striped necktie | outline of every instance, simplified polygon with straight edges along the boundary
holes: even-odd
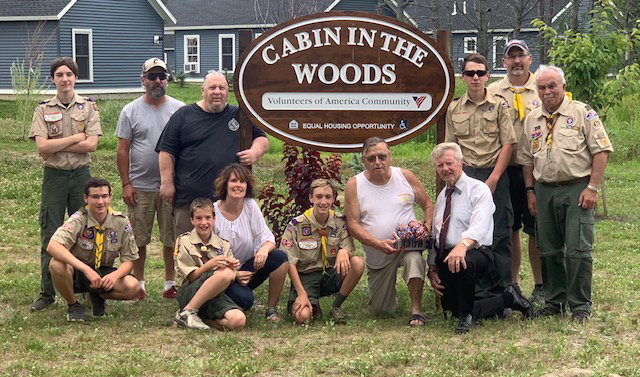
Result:
[[[553,133],[554,126],[558,118],[559,113],[555,113],[549,116],[550,117],[545,116],[548,134],[547,135],[546,142],[547,146],[551,146],[552,143]]]
[[[446,237],[448,230],[451,214],[451,205],[452,195],[454,191],[454,188],[447,188],[445,194],[446,198],[446,202],[445,209],[443,215],[443,222],[442,226],[440,230],[438,248],[439,246],[439,256],[441,256],[444,251],[445,247],[445,243]]]

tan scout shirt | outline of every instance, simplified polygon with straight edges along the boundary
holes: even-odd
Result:
[[[546,142],[548,133],[545,116],[551,116],[542,106],[532,111],[526,119],[524,129],[528,141],[520,146],[519,153],[524,165],[534,166],[533,174],[536,181],[554,183],[567,181],[591,175],[592,163],[592,156],[600,152],[613,150],[607,134],[597,113],[586,104],[576,101],[571,101],[566,97],[557,111],[559,115],[553,128],[552,141],[549,149]]]
[[[319,230],[323,228],[316,220],[311,210],[311,219],[307,218],[304,214],[298,216],[289,223],[282,237],[280,249],[287,253],[290,264],[296,265],[299,273],[306,273],[323,269],[321,237]],[[334,266],[337,254],[340,249],[345,249],[349,252],[353,252],[355,249],[352,237],[348,234],[346,226],[346,218],[342,215],[336,212],[329,216],[325,227],[328,227],[327,246],[327,256],[328,266]]]
[[[204,265],[202,257],[205,255],[210,259],[223,254],[225,257],[232,258],[233,254],[231,253],[229,243],[213,233],[207,242],[203,242],[195,229],[186,233],[178,237],[175,247],[174,256],[176,276],[176,289],[188,283],[187,276],[193,271]]]
[[[518,114],[514,107],[514,92],[509,89],[512,86],[507,75],[501,80],[494,82],[488,86],[487,90],[493,94],[497,94],[506,99],[510,106],[509,112],[514,125],[514,129],[519,145],[527,140],[522,140],[524,134],[523,130],[524,124],[517,115]],[[528,80],[522,88],[521,96],[524,105],[525,117],[534,109],[540,106],[541,102],[538,96],[535,81],[535,75],[530,72]],[[514,147],[513,154],[510,163],[511,166],[522,165],[518,158],[517,147]]]
[[[113,266],[116,257],[119,256],[121,262],[139,259],[138,250],[132,231],[131,225],[127,217],[120,212],[110,209],[103,224],[99,223],[87,208],[83,207],[73,214],[69,218],[62,226],[57,229],[51,239],[56,241],[70,251],[73,255],[84,263],[95,268],[96,246],[95,242],[97,227],[103,227],[103,248],[100,266],[105,267]]]
[[[494,167],[502,146],[510,144],[516,144],[517,141],[509,111],[509,105],[504,98],[487,92],[483,101],[477,104],[470,100],[467,92],[460,98],[455,100],[450,104],[446,114],[445,142],[454,142],[460,145],[464,158],[464,164],[472,167],[481,168]]]
[[[49,139],[54,139],[71,136],[80,132],[85,132],[86,136],[98,136],[102,135],[98,109],[96,103],[76,94],[67,108],[60,101],[57,96],[39,105],[36,109],[33,118],[29,136],[33,141],[37,135]],[[57,152],[45,160],[45,166],[63,170],[70,170],[89,165],[91,161],[90,153]]]

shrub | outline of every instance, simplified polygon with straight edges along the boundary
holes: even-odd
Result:
[[[180,88],[184,88],[186,80],[186,73],[182,70],[178,72],[173,76],[173,81],[177,83]]]
[[[340,172],[342,163],[340,154],[333,154],[323,159],[318,151],[296,147],[290,144],[284,143],[282,148],[283,154],[285,181],[288,188],[288,196],[277,192],[272,182],[266,182],[259,191],[258,199],[262,201],[261,210],[267,222],[270,226],[276,238],[276,244],[279,244],[282,235],[290,220],[310,207],[309,194],[310,185],[313,180],[321,178],[335,180],[338,184],[342,184]],[[335,206],[341,206],[337,200]]]

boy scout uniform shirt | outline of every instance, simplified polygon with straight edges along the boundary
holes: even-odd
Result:
[[[501,80],[494,82],[487,87],[487,90],[492,93],[501,96],[510,104],[509,113],[512,119],[518,145],[527,141],[522,139],[524,134],[524,117],[521,121],[515,108],[514,101],[514,91],[510,90],[512,86],[507,75]],[[524,107],[524,114],[525,118],[532,110],[540,106],[541,102],[538,96],[535,81],[535,75],[530,72],[529,78],[523,87],[519,88],[522,92],[520,93]],[[518,157],[517,148],[515,146],[510,163],[511,166],[522,165]]]
[[[175,268],[176,276],[176,289],[190,282],[187,276],[193,271],[204,265],[203,256],[204,254],[208,259],[212,259],[217,256],[222,255],[228,258],[233,258],[229,243],[213,233],[207,242],[203,242],[195,229],[191,231],[184,233],[177,239],[174,251]]]
[[[97,105],[93,101],[75,94],[70,104],[66,107],[62,104],[57,96],[40,104],[35,110],[29,135],[34,141],[36,136],[40,136],[46,139],[56,139],[71,136],[83,131],[87,136],[100,136],[102,133]],[[44,161],[46,166],[62,170],[70,170],[89,165],[91,161],[90,153],[56,152]]]
[[[613,149],[603,125],[596,112],[584,103],[570,100],[566,96],[556,112],[559,114],[552,131],[551,146],[546,145],[548,132],[546,120],[551,114],[542,106],[532,111],[526,119],[524,128],[527,141],[520,146],[519,153],[524,165],[534,166],[533,174],[536,181],[553,183],[562,182],[589,176],[592,169],[592,156],[600,152],[607,151],[612,153]]]
[[[327,266],[332,267],[334,266],[337,254],[340,249],[345,249],[349,252],[353,252],[355,249],[352,237],[348,234],[346,224],[346,217],[336,212],[330,214],[326,224],[324,227],[318,223],[312,211],[310,211],[310,218],[303,214],[296,217],[289,223],[282,237],[280,249],[286,253],[288,257],[289,263],[296,266],[299,273],[306,273],[321,270],[323,269],[321,236],[319,231],[325,227],[327,231],[327,248],[326,252],[327,260]]]
[[[470,100],[467,93],[450,104],[446,114],[446,121],[445,142],[455,142],[461,147],[465,165],[477,168],[485,168],[494,167],[502,146],[509,144],[515,144],[517,140],[512,121],[509,112],[509,105],[503,97],[486,92],[484,100],[477,104]]]
[[[121,262],[139,259],[138,250],[132,231],[131,225],[127,217],[120,212],[110,209],[102,226],[85,206],[73,214],[69,218],[54,234],[51,239],[56,241],[67,249],[78,259],[91,267],[95,269],[96,255],[96,234],[100,228],[103,234],[103,246],[100,267],[112,267],[116,257],[119,256]]]

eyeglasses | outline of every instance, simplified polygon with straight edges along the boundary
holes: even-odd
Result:
[[[486,75],[487,74],[487,70],[467,70],[463,71],[464,76],[473,77],[476,75],[479,77],[482,77]]]
[[[104,200],[105,200],[112,196],[109,194],[89,194],[88,197],[95,200],[103,199]]]
[[[168,74],[160,72],[162,73],[149,73],[145,75],[146,78],[151,81],[154,81],[159,78],[161,81],[167,79],[167,75]]]
[[[519,54],[517,55],[508,55],[507,54],[506,59],[510,60],[514,60],[518,59],[522,60],[527,58],[530,55],[526,54]]]
[[[371,163],[375,163],[377,158],[381,162],[385,162],[387,159],[389,155],[387,154],[381,154],[377,155],[374,155],[365,157],[366,160]]]

